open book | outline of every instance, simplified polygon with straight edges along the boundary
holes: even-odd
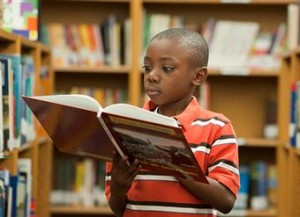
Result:
[[[121,156],[128,156],[129,163],[136,159],[140,161],[144,168],[161,173],[180,177],[184,174],[191,176],[194,180],[207,183],[206,178],[195,158],[190,147],[187,142],[181,129],[174,118],[161,115],[132,105],[119,103],[102,108],[100,104],[93,98],[85,95],[75,94],[68,95],[58,95],[36,96],[31,97],[23,96],[24,100],[48,134],[59,151],[71,154],[93,157],[111,161],[112,157],[113,149],[117,150]]]

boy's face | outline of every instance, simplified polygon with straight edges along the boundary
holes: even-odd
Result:
[[[155,104],[166,111],[170,111],[170,113],[175,110],[184,109],[190,101],[194,90],[193,80],[195,77],[195,67],[192,67],[190,63],[190,52],[182,46],[180,42],[176,43],[169,39],[163,38],[161,39],[154,39],[149,45],[144,58],[144,86],[147,94]]]

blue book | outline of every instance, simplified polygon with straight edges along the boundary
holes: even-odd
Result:
[[[290,142],[291,146],[295,147],[296,145],[296,121],[297,105],[296,107],[297,99],[297,86],[296,82],[293,82],[291,85],[291,99],[290,116],[290,128],[289,126],[290,133],[289,138],[290,136]]]
[[[234,208],[235,209],[247,209],[248,205],[249,196],[250,188],[250,173],[249,166],[245,164],[241,164],[239,168],[240,174],[240,185],[241,185],[238,193],[236,202]]]
[[[11,209],[12,207],[11,217],[18,217],[17,214],[17,201],[18,185],[18,175],[11,175],[10,178],[10,185],[12,188],[12,200]]]
[[[266,162],[264,161],[256,161],[250,164],[250,176],[251,180],[250,184],[251,192],[250,197],[251,195],[250,202],[251,209],[256,210],[262,210],[268,208],[269,205],[268,200],[268,183],[267,170],[268,166]]]

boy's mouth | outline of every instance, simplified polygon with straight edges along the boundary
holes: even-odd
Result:
[[[147,90],[147,94],[150,96],[152,96],[160,94],[160,92],[156,90]]]
[[[148,88],[147,87],[146,92],[149,96],[154,96],[160,94],[161,92],[159,89],[155,88]]]

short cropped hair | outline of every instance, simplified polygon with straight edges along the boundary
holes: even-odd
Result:
[[[182,46],[190,51],[191,59],[191,64],[192,64],[196,67],[200,67],[207,66],[208,62],[209,54],[209,48],[207,43],[205,39],[197,32],[193,31],[183,28],[171,28],[166,30],[165,30],[155,35],[151,40],[158,39],[166,38],[171,40],[176,43],[180,43]]]

